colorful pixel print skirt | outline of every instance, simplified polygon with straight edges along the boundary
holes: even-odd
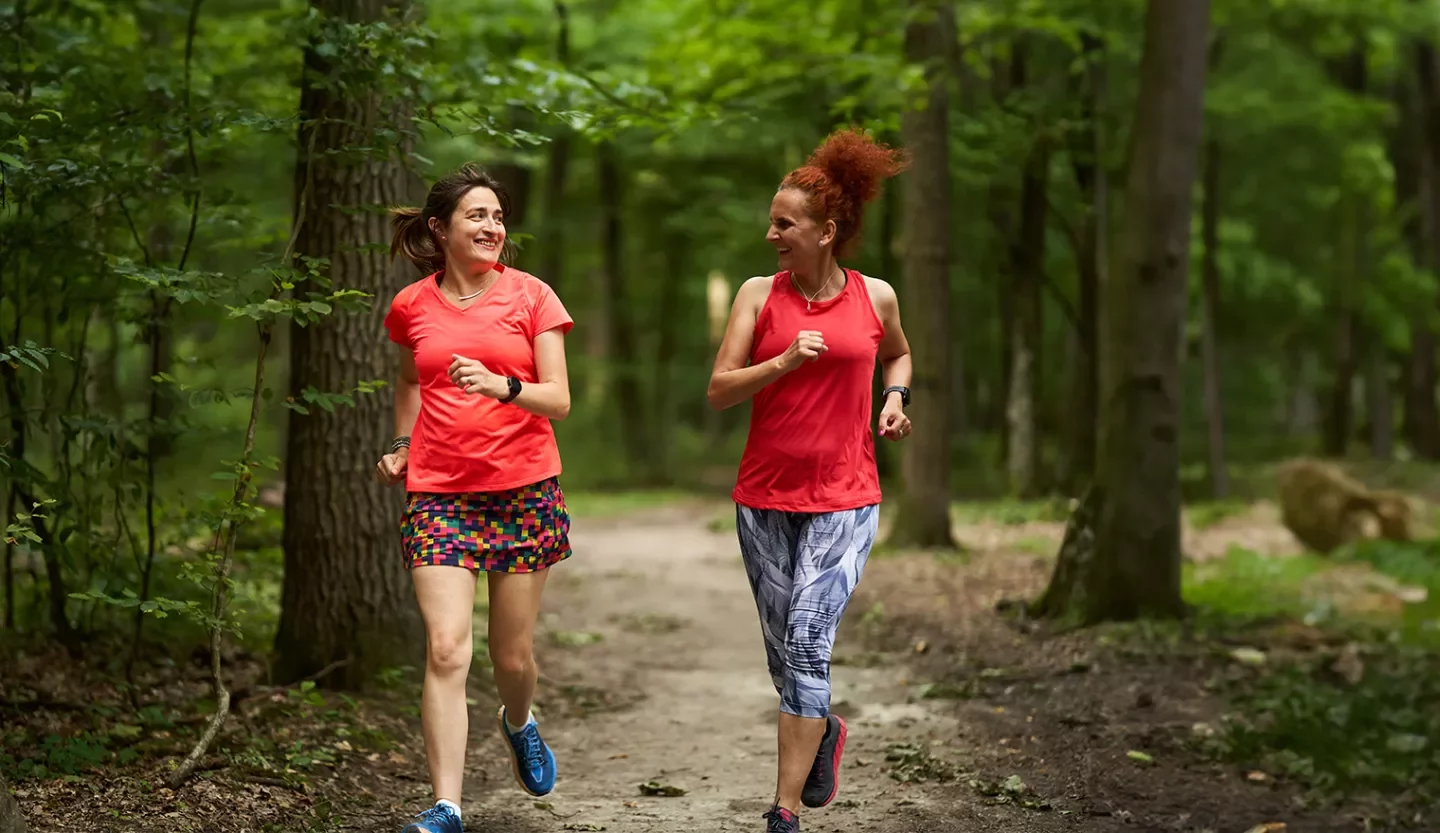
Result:
[[[571,554],[569,539],[570,519],[558,478],[552,477],[537,483],[505,491],[453,494],[409,493],[402,523],[402,537],[407,566],[458,566],[474,571],[521,573],[543,570],[563,560]]]

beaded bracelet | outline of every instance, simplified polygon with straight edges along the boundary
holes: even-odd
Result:
[[[403,447],[408,449],[410,446],[410,435],[402,435],[394,439],[390,448],[390,453],[394,453]]]

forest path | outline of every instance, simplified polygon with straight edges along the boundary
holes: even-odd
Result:
[[[707,522],[725,507],[706,504],[666,508],[620,519],[576,519],[572,535],[577,555],[557,568],[548,585],[536,641],[543,680],[538,699],[544,735],[558,757],[559,781],[553,794],[536,800],[519,790],[504,754],[493,714],[473,714],[465,816],[467,830],[506,833],[561,830],[654,831],[761,831],[774,788],[776,695],[768,677],[758,621],[733,530],[711,530]],[[980,803],[972,790],[899,783],[888,774],[886,749],[899,742],[928,748],[956,737],[956,718],[926,701],[911,702],[903,664],[837,665],[833,670],[834,708],[851,724],[838,798],[829,808],[802,812],[802,830],[888,832],[1076,829],[1075,825]],[[684,796],[642,796],[642,783],[683,787]],[[887,569],[885,559],[874,559],[866,571]],[[835,655],[846,654],[843,634]],[[852,606],[848,618],[864,614]]]

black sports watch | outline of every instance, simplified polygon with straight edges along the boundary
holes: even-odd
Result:
[[[508,376],[507,380],[509,391],[507,396],[498,400],[501,403],[508,403],[515,399],[521,391],[522,385],[519,379],[514,376]]]
[[[897,391],[901,393],[902,401],[902,406],[908,406],[910,403],[911,393],[909,387],[896,385],[885,388],[881,397],[882,401],[888,398],[889,394]]]

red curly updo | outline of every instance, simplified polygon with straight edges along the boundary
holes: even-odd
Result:
[[[880,144],[858,128],[846,128],[832,133],[811,155],[805,165],[789,173],[781,182],[780,189],[794,188],[808,194],[807,209],[816,221],[833,220],[837,227],[835,250],[837,256],[853,255],[862,225],[864,205],[879,194],[881,182],[905,169],[909,163],[905,151]]]

